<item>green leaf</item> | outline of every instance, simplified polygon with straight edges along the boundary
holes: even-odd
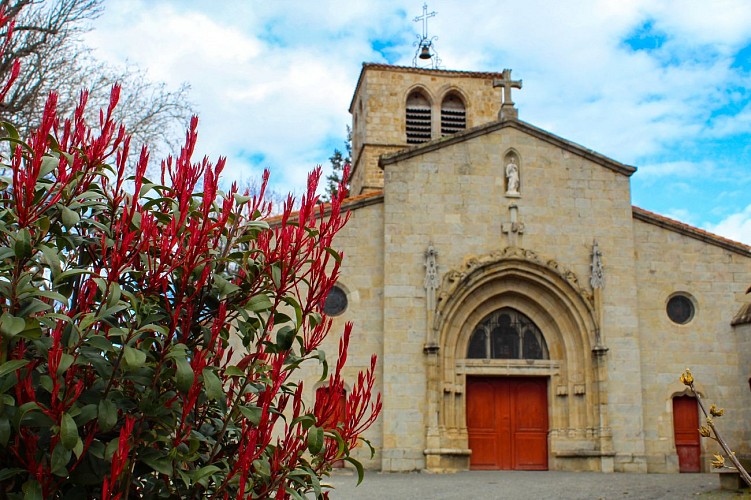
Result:
[[[30,479],[23,484],[22,488],[23,494],[24,492],[23,500],[43,500],[42,488],[40,484],[35,479]]]
[[[62,353],[59,366],[57,372],[57,376],[63,375],[66,370],[71,366],[74,361],[74,357],[66,353]]]
[[[18,474],[26,471],[25,469],[19,468],[4,468],[0,470],[0,483],[5,481]]]
[[[114,351],[114,347],[111,341],[102,335],[92,335],[86,340],[87,344],[103,352],[110,352]]]
[[[331,248],[329,247],[325,247],[325,251],[327,252],[334,258],[337,263],[341,263],[342,259],[342,258],[341,254],[340,254]]]
[[[129,346],[124,346],[124,357],[127,364],[130,368],[139,368],[143,366],[146,360],[146,353],[140,350],[133,348]]]
[[[96,404],[91,403],[86,405],[82,407],[79,414],[75,418],[78,425],[83,425],[97,417],[98,409]]]
[[[214,286],[218,292],[220,298],[226,297],[228,295],[235,292],[241,288],[219,275],[214,275]]]
[[[267,459],[260,458],[253,461],[252,464],[259,478],[260,477],[265,478],[269,477],[270,473],[270,467],[269,463]]]
[[[221,381],[211,368],[204,368],[202,372],[203,375],[204,385],[206,389],[207,397],[211,400],[220,401],[224,395],[223,389]]]
[[[63,413],[60,426],[60,442],[66,449],[71,450],[75,447],[79,438],[77,425],[72,417],[67,413]]]
[[[249,420],[253,425],[258,425],[260,422],[262,413],[262,409],[259,407],[254,405],[246,406],[240,405],[239,409],[243,416]]]
[[[10,435],[11,431],[11,427],[9,419],[6,416],[0,417],[0,446],[6,447],[9,440]]]
[[[245,376],[245,371],[234,365],[227,367],[225,371],[225,376],[228,377],[241,377]]]
[[[5,131],[8,137],[17,141],[21,139],[18,132],[14,125],[9,122],[2,121],[0,124]]]
[[[194,373],[188,361],[183,358],[176,358],[176,368],[175,381],[178,389],[184,392],[188,392],[193,384],[194,380]]]
[[[295,329],[290,326],[285,326],[280,328],[276,336],[276,343],[281,351],[285,351],[291,348],[296,335]]]
[[[308,449],[311,454],[315,455],[319,453],[323,447],[324,441],[324,432],[322,427],[312,426],[309,430],[307,440],[307,445]]]
[[[62,221],[64,226],[69,229],[75,225],[80,221],[80,215],[75,211],[69,208],[70,207],[62,206]]]
[[[31,245],[31,236],[28,228],[24,228],[17,232],[16,237],[14,248],[14,252],[17,257],[22,259],[31,257],[32,252]]]
[[[266,311],[272,308],[273,304],[267,295],[260,293],[262,294],[255,295],[248,301],[246,305],[246,309],[252,312],[259,312]]]
[[[59,164],[59,157],[49,155],[45,155],[42,159],[40,168],[39,177],[42,178],[49,174],[55,170]]]
[[[98,414],[97,416],[99,428],[104,432],[111,430],[116,425],[118,418],[117,408],[113,402],[109,400],[101,400],[98,405]]]
[[[278,264],[276,264],[271,266],[272,281],[276,289],[279,289],[281,286],[281,269]]]
[[[0,366],[0,377],[12,372],[28,364],[29,360],[13,360],[4,362]]]
[[[211,475],[221,470],[220,468],[214,465],[209,465],[201,468],[193,472],[191,476],[194,482],[202,482]],[[205,486],[207,485],[204,481],[202,484]]]
[[[348,456],[343,458],[343,460],[347,461],[354,465],[356,469],[358,477],[357,485],[361,484],[364,478],[364,470],[362,464],[354,458]]]
[[[22,318],[16,317],[6,312],[0,316],[0,331],[7,336],[12,337],[20,333],[24,330],[26,326],[26,321]]]
[[[25,326],[23,331],[18,334],[19,337],[31,340],[34,340],[40,338],[42,334],[42,330],[41,326],[39,322],[36,318],[28,318],[25,322]]]
[[[77,442],[72,451],[75,455],[77,459],[80,458],[83,452],[83,441],[79,438]]]
[[[173,472],[172,467],[172,463],[170,459],[166,457],[157,456],[153,454],[143,454],[141,458],[144,463],[159,473],[171,476]]]
[[[58,253],[55,249],[50,247],[46,245],[40,245],[40,248],[45,261],[49,267],[51,271],[53,280],[62,272],[60,259]]]
[[[24,300],[22,303],[22,308],[18,312],[19,316],[27,318],[27,323],[34,324],[33,320],[31,320],[30,316],[35,315],[34,314],[52,309],[52,306],[36,298],[32,298],[31,300]]]
[[[59,442],[53,451],[50,460],[50,465],[52,474],[65,477],[68,474],[67,465],[72,455],[72,451],[66,448]]]
[[[56,285],[60,283],[66,279],[73,276],[77,276],[87,274],[96,274],[92,271],[87,269],[69,269],[59,274],[53,281]]]

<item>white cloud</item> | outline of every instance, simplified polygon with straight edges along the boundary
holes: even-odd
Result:
[[[742,211],[733,214],[726,217],[716,224],[704,224],[707,230],[736,241],[751,245],[751,205],[747,205]]]
[[[649,190],[670,183],[664,195],[710,189],[719,172],[711,153],[694,146],[698,141],[744,133],[751,121],[748,110],[711,117],[729,101],[729,88],[751,91],[751,87],[731,65],[734,52],[751,42],[751,4],[745,0],[708,2],[701,0],[632,1],[580,0],[557,2],[524,0],[456,2],[434,0],[428,8],[439,13],[429,21],[430,34],[439,36],[435,44],[446,68],[489,71],[512,67],[516,78],[523,78],[525,87],[514,95],[520,118],[618,160],[639,166],[638,176]],[[108,0],[104,14],[88,37],[101,57],[117,62],[127,58],[146,67],[153,77],[175,85],[188,80],[201,117],[200,153],[229,156],[227,172],[230,177],[248,177],[258,173],[248,156],[262,154],[276,179],[295,189],[304,183],[304,173],[318,162],[327,163],[332,140],[340,145],[349,116],[346,110],[363,61],[385,62],[371,45],[374,40],[393,45],[397,64],[410,65],[415,50],[412,44],[421,27],[411,20],[421,13],[419,4],[406,0],[364,1],[275,2],[228,0],[209,4],[196,0],[184,1]],[[666,38],[663,46],[651,52],[630,50],[622,41],[648,22]],[[665,203],[695,212],[702,209],[685,200]],[[718,192],[734,186],[718,186]]]

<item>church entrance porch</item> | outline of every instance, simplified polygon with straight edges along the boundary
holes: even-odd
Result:
[[[613,471],[613,448],[607,413],[607,350],[600,342],[594,294],[581,288],[578,278],[551,259],[538,257],[534,252],[508,246],[500,251],[466,260],[463,266],[446,274],[437,298],[434,318],[425,351],[428,380],[429,408],[426,420],[426,469],[437,472],[478,469]]]
[[[467,377],[467,424],[469,447],[472,451],[470,457],[470,468],[478,470],[548,470],[548,414],[547,379],[542,377]]]

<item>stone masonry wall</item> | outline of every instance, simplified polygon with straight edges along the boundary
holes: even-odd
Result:
[[[382,229],[383,206],[379,197],[374,199],[375,203],[351,209],[351,219],[335,238],[333,247],[343,253],[340,279],[338,284],[347,292],[348,306],[344,313],[334,318],[331,333],[323,345],[331,372],[335,368],[338,350],[338,343],[346,322],[353,322],[353,327],[344,378],[349,382],[355,381],[357,372],[369,368],[372,353],[378,356],[375,392],[383,393],[383,369],[384,365],[382,345],[383,322],[382,317],[383,286]],[[364,435],[379,453],[372,460],[367,446],[359,446],[354,456],[368,468],[380,469],[380,450],[382,446],[382,417]],[[320,367],[308,364],[305,368],[306,395],[310,402],[314,401],[315,390],[319,385]]]
[[[642,386],[644,405],[643,419],[648,466],[650,472],[678,472],[678,465],[673,430],[672,397],[683,393],[685,388],[677,379],[686,367],[690,367],[707,402],[726,408],[726,416],[716,420],[724,436],[739,454],[749,454],[749,437],[746,410],[751,407],[751,393],[749,389],[747,360],[742,357],[747,350],[748,340],[729,324],[742,304],[750,300],[745,291],[751,283],[751,258],[636,219],[634,226],[637,261],[637,279],[639,303],[639,328],[642,333]],[[690,294],[696,306],[694,319],[684,325],[673,323],[666,314],[666,302],[676,291]],[[703,468],[710,471],[708,461],[718,449],[711,440],[702,440]]]

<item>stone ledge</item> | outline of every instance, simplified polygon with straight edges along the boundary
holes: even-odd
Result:
[[[434,449],[425,449],[423,453],[426,455],[458,455],[467,456],[471,455],[471,449],[451,448],[436,448]]]
[[[611,457],[615,456],[615,452],[613,451],[585,450],[564,450],[560,451],[556,451],[552,452],[552,456],[559,458],[566,458],[589,457]]]

